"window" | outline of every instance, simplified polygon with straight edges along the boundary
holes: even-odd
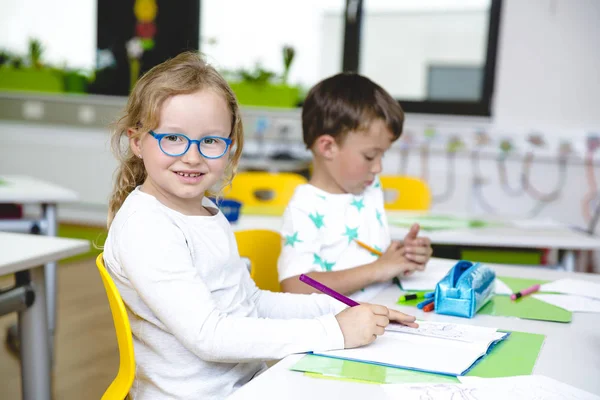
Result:
[[[346,19],[344,69],[359,71],[379,83],[400,101],[406,111],[418,113],[489,115],[493,86],[501,0],[431,0],[424,2],[420,0],[348,0],[348,18]]]

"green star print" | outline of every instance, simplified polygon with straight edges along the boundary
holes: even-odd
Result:
[[[324,195],[318,194],[316,196],[324,200],[326,200],[326,197]]]
[[[330,271],[332,271],[332,269],[335,264],[335,262],[329,263],[324,260],[322,266],[322,268],[329,272]]]
[[[314,253],[314,259],[313,264],[319,265],[321,268],[328,272],[332,270],[332,268],[335,264],[335,262],[330,263],[320,257],[318,254]]]
[[[311,214],[309,214],[309,217],[318,229],[319,229],[324,226],[324,222],[323,221],[324,215],[322,215],[317,212],[315,212],[315,215]]]
[[[289,236],[285,236],[285,244],[286,246],[289,245],[292,247],[294,247],[295,243],[300,242],[302,242],[302,240],[298,239],[298,232],[293,233],[295,234]]]
[[[374,188],[379,188],[381,185],[379,180],[378,179],[375,183]]]
[[[381,227],[382,226],[383,226],[382,220],[381,219],[382,215],[379,210],[376,210],[376,217]]]
[[[357,200],[355,197],[351,203],[351,205],[356,207],[359,212],[360,212],[363,207],[364,209],[364,205],[363,203],[364,199],[362,198],[359,199],[361,200]]]
[[[355,238],[356,240],[358,236],[358,227],[354,228],[350,228],[347,226],[345,227],[346,231],[343,235],[348,237],[348,243],[352,242]]]

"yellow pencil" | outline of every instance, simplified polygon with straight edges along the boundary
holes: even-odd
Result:
[[[381,256],[383,253],[356,239],[355,238],[355,242],[361,247],[365,249],[378,256]]]

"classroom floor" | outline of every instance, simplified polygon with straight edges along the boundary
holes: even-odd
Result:
[[[99,399],[118,371],[118,349],[109,307],[105,292],[93,258],[60,264],[58,271],[58,320],[53,388],[54,398],[64,400]],[[6,329],[16,321],[15,313],[0,318],[0,337],[2,341],[0,348],[0,397],[4,400],[21,400],[20,366],[17,359],[9,353],[5,345]],[[0,287],[5,287],[11,284],[12,278],[0,278]]]

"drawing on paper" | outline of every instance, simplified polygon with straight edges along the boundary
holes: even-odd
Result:
[[[418,328],[413,328],[398,324],[390,324],[386,329],[389,331],[400,332],[425,336],[466,341],[472,341],[472,335],[467,326],[448,323],[426,323],[420,322]]]

